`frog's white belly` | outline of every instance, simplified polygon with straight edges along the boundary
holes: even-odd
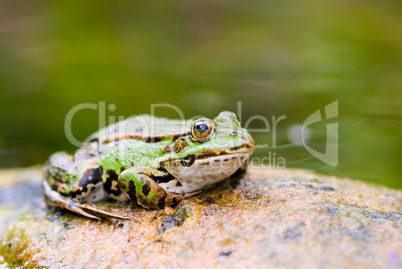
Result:
[[[241,154],[237,154],[225,155],[196,160],[192,165],[187,167],[179,165],[171,165],[168,170],[175,178],[175,179],[165,183],[158,183],[162,188],[169,192],[178,193],[187,193],[201,190],[222,180],[229,177],[238,170],[241,166],[251,155],[251,153]]]

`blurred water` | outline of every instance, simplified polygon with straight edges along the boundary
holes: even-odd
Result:
[[[274,1],[115,1],[55,2],[41,1],[29,2],[7,0],[0,3],[0,167],[24,166],[43,162],[54,150],[75,150],[64,135],[64,119],[70,109],[80,103],[97,103],[101,101],[116,105],[116,111],[109,111],[107,116],[127,116],[150,112],[150,104],[167,103],[180,107],[187,117],[202,115],[213,117],[221,110],[236,110],[238,102],[242,103],[242,122],[255,115],[267,117],[285,115],[286,119],[278,124],[276,148],[272,148],[272,133],[252,133],[259,144],[269,143],[270,148],[258,149],[255,154],[262,157],[271,152],[285,159],[288,167],[306,167],[320,172],[357,178],[401,189],[402,111],[402,61],[401,2],[365,0],[347,1]],[[288,140],[289,127],[302,123],[313,112],[339,99],[339,128],[340,150],[339,166],[334,168],[314,158],[302,147]],[[74,135],[83,139],[99,128],[97,111],[87,110],[78,113],[73,122]],[[311,147],[323,149],[326,139],[325,123],[310,127]],[[160,110],[160,115],[177,117],[172,110]],[[253,121],[252,128],[263,128],[262,121]]]

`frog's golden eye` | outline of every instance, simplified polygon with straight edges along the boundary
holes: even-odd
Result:
[[[232,112],[233,115],[238,124],[241,125],[241,121],[239,116],[235,113]]]
[[[192,136],[199,142],[203,142],[209,139],[215,130],[215,126],[214,125],[210,120],[205,119],[201,119],[199,120],[198,120],[193,124],[191,132]]]

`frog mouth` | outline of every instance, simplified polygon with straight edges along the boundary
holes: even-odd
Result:
[[[232,155],[231,159],[233,160],[238,159],[242,156],[248,155],[252,153],[254,151],[254,147],[251,147],[247,144],[242,144],[244,145],[237,146],[224,150],[204,150],[203,152],[189,156],[184,158],[177,159],[175,160],[180,160],[180,162],[183,166],[188,167],[194,164],[194,162],[211,158],[223,156],[227,155],[228,156]],[[219,162],[217,161],[221,159],[216,159],[215,162]],[[222,159],[225,160],[227,159]]]

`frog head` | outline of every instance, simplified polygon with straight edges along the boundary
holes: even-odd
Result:
[[[166,161],[161,162],[161,167],[175,178],[175,182],[169,183],[169,190],[176,192],[189,192],[199,190],[222,180],[232,175],[246,162],[253,152],[256,145],[254,140],[247,130],[241,127],[239,117],[233,112],[225,111],[221,112],[215,119],[202,118],[190,123],[188,132],[186,134],[173,139],[165,150],[168,157]]]

